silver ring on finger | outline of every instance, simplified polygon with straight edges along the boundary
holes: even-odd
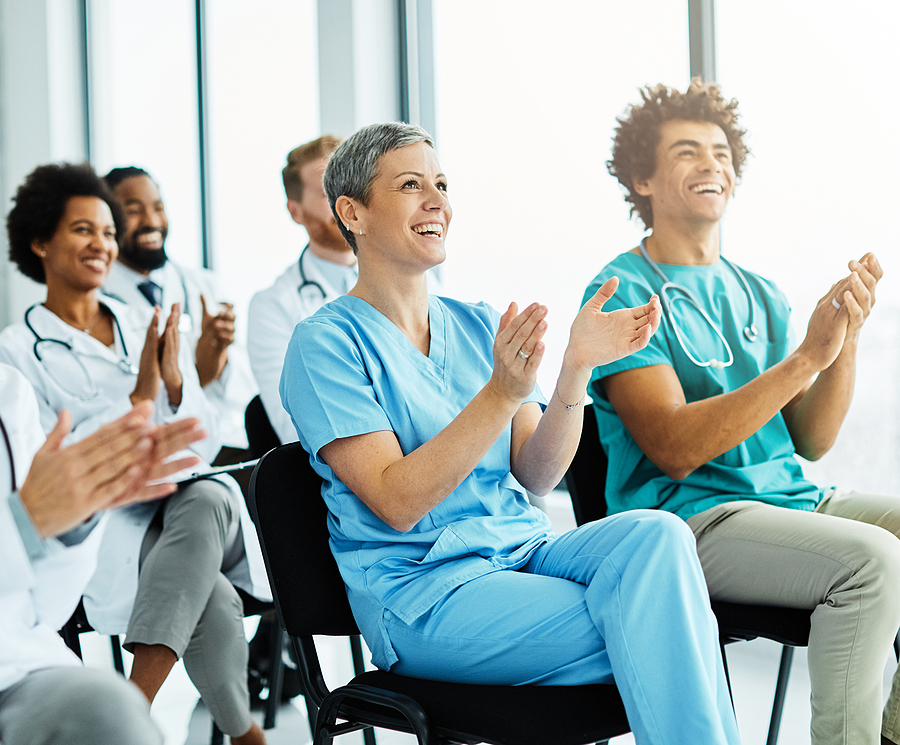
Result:
[[[836,299],[832,299],[832,304],[835,309],[839,310],[841,309],[841,305]]]
[[[525,353],[520,349],[518,352],[518,356],[524,360],[526,361],[529,359],[530,355]]]

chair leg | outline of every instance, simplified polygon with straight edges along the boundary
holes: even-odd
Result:
[[[284,649],[284,633],[277,620],[272,626],[270,640],[268,676],[269,680],[269,694],[266,702],[263,729],[271,729],[275,727],[276,715],[281,702],[284,672],[284,663],[283,659]]]
[[[110,637],[111,649],[115,670],[124,677],[125,673],[120,638],[117,634]]]
[[[730,699],[732,704],[732,708],[734,709],[734,702],[729,670],[728,668],[727,659],[725,648],[725,643],[720,640],[720,649],[723,666]]]
[[[350,637],[351,653],[355,675],[359,675],[365,672],[365,663],[359,634]],[[376,745],[376,739],[374,731],[370,728],[365,728],[363,732],[364,745]]]
[[[794,653],[794,647],[784,645],[778,675],[767,741],[767,745],[776,745],[779,733],[789,676]]]
[[[211,745],[224,745],[224,736],[223,732],[219,729],[215,722],[212,723]]]

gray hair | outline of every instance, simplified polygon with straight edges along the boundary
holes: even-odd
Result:
[[[434,142],[428,132],[418,125],[394,122],[365,126],[346,139],[331,155],[323,179],[325,189],[333,214],[343,235],[356,254],[357,248],[355,237],[344,225],[335,211],[336,200],[341,196],[346,196],[368,206],[372,183],[377,175],[378,164],[382,156],[393,151],[422,141],[434,149]]]

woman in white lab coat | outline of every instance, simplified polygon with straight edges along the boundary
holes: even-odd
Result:
[[[105,298],[97,293],[117,256],[116,229],[122,222],[117,204],[89,166],[61,164],[36,168],[19,189],[7,221],[11,257],[23,274],[47,285],[47,300],[27,310],[23,321],[0,332],[0,360],[21,369],[36,390],[45,432],[62,409],[71,410],[75,422],[69,441],[79,440],[144,400],[154,401],[157,423],[196,415],[211,436],[191,449],[206,461],[218,450],[214,411],[205,398],[186,350],[180,347],[175,305],[160,334],[158,308],[150,315]],[[233,584],[265,599],[268,593],[256,537],[237,487],[215,479],[184,483],[175,494],[157,502],[130,506],[112,513],[102,541],[97,572],[85,592],[85,606],[92,625],[103,633],[127,632],[125,647],[135,654],[131,677],[151,702],[177,659],[183,656],[186,669],[220,728],[240,745],[264,743],[262,732],[251,720],[246,682],[247,646],[243,635],[242,604]]]

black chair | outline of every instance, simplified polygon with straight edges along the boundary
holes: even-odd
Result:
[[[79,658],[83,658],[80,640],[80,634],[89,632],[94,630],[88,621],[82,600],[68,621],[58,632],[66,644]],[[119,635],[110,636],[111,649],[115,670],[124,676],[124,666]]]
[[[245,411],[245,428],[248,439],[248,446],[252,458],[258,458],[281,444],[278,436],[271,424],[260,397],[258,393],[248,404]]]
[[[372,727],[415,733],[420,743],[492,743],[498,745],[580,745],[602,741],[629,731],[624,709],[616,688],[612,685],[560,686],[503,686],[448,683],[412,678],[381,671],[364,672],[333,691],[326,687],[312,635],[355,636],[359,633],[347,600],[345,587],[329,548],[325,505],[320,495],[321,481],[308,463],[308,456],[298,442],[280,447],[264,456],[251,476],[251,510],[258,529],[279,618],[298,651],[305,690],[319,708],[313,731],[313,745],[329,744],[335,736]]]
[[[760,637],[770,639],[783,645],[767,741],[767,745],[776,745],[795,646],[807,646],[810,632],[810,610],[742,604],[712,600],[711,605],[718,621],[721,650],[730,692],[725,645],[737,641],[747,641]],[[608,467],[607,457],[600,443],[598,427],[593,411],[589,407],[584,414],[584,423],[578,450],[566,474],[565,479],[578,525],[603,518],[607,512],[605,489]]]

